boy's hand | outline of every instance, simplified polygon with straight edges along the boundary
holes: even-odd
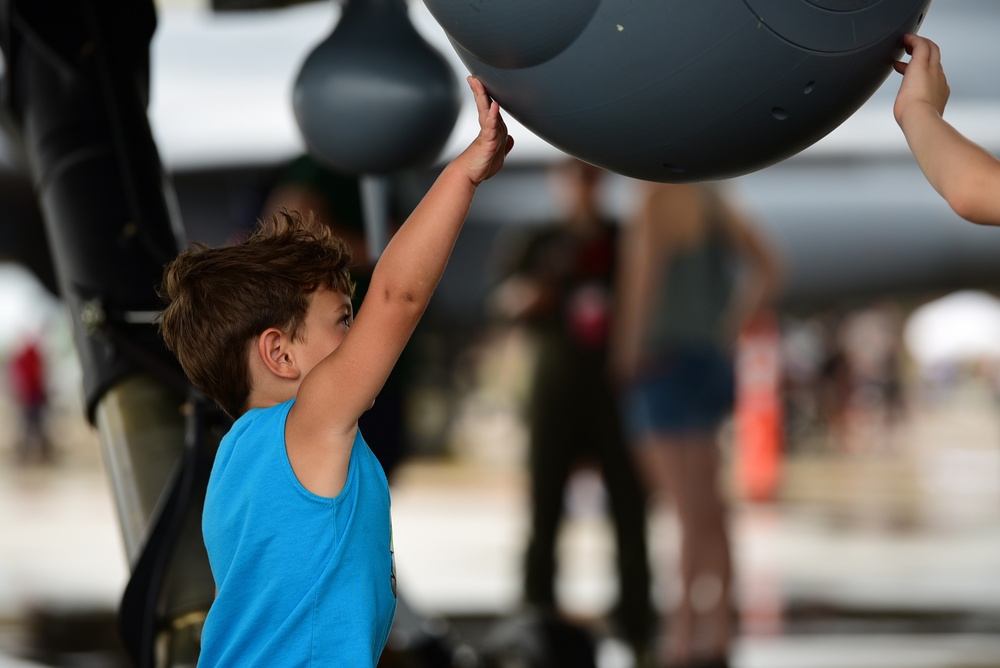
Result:
[[[502,167],[506,156],[513,146],[513,139],[508,134],[507,128],[501,116],[498,103],[490,98],[482,82],[470,75],[467,79],[475,98],[480,126],[480,134],[463,153],[464,160],[470,180],[476,186],[498,172]]]
[[[894,69],[904,75],[894,106],[894,115],[897,122],[901,124],[904,113],[915,106],[926,104],[936,111],[938,115],[943,115],[944,109],[950,95],[950,90],[941,64],[939,47],[931,40],[908,33],[903,39],[905,51],[912,56],[908,63],[899,61],[894,64]]]

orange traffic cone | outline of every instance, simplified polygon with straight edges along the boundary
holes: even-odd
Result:
[[[781,455],[783,446],[783,420],[780,395],[781,375],[780,332],[775,314],[757,316],[747,324],[741,332],[737,343],[736,358],[735,455],[736,488],[748,499],[754,501],[769,501],[775,498],[780,476]]]

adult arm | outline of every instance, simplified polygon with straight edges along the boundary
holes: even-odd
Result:
[[[729,320],[730,338],[735,338],[741,327],[757,315],[770,307],[779,293],[783,273],[780,259],[770,242],[761,234],[756,225],[740,210],[727,202],[725,206],[725,217],[728,233],[739,253],[743,272],[735,293]]]
[[[958,215],[974,223],[1000,225],[1000,160],[961,134],[942,117],[951,92],[941,64],[939,47],[930,40],[912,34],[904,36],[904,47],[911,56],[909,63],[897,62],[894,68],[904,76],[894,106],[894,115],[918,164],[930,183]]]

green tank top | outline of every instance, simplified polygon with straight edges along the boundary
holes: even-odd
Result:
[[[723,213],[718,194],[709,189],[705,189],[707,228],[700,244],[676,253],[663,267],[654,288],[654,296],[645,343],[646,351],[653,354],[666,348],[678,346],[703,346],[723,343],[722,319],[731,299],[735,278],[735,266],[731,245],[723,226]]]

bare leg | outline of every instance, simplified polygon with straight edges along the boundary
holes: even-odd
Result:
[[[681,443],[668,437],[658,436],[646,436],[641,445],[635,452],[638,470],[654,503],[664,506],[675,504],[673,462],[669,452],[680,447]],[[660,661],[666,663],[686,658],[688,654],[685,639],[689,637],[692,618],[685,605],[686,596],[683,594],[677,608],[670,613],[664,612],[661,618],[659,636],[662,642],[658,651]],[[682,561],[685,554],[682,547]]]
[[[688,636],[680,645],[688,652],[706,652],[712,656],[727,656],[732,631],[731,596],[732,578],[731,559],[725,503],[718,487],[719,453],[712,434],[700,434],[686,438],[683,444],[669,455],[682,538],[682,579],[684,584],[683,599],[685,615],[689,616]],[[704,644],[696,650],[693,646],[696,638],[702,638]]]
[[[731,562],[725,504],[718,489],[719,455],[711,433],[697,436],[649,437],[636,454],[639,467],[649,488],[655,492],[661,501],[673,501],[680,522],[681,538],[681,576],[682,588],[677,606],[668,623],[665,616],[662,635],[673,640],[662,656],[664,660],[680,662],[688,660],[696,650],[694,646],[696,635],[703,633],[706,645],[700,649],[716,656],[726,656],[732,631],[731,600]]]

